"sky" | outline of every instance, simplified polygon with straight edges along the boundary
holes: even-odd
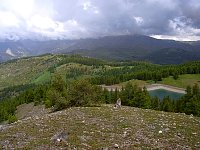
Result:
[[[200,0],[0,0],[0,39],[8,39],[12,40],[27,39],[35,39],[39,40],[52,39],[68,39],[91,38],[95,38],[103,36],[118,35],[140,34],[162,39],[170,39],[184,41],[193,41],[200,40]]]

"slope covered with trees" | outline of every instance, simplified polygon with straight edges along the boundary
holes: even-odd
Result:
[[[21,104],[33,102],[37,105],[40,104],[44,104],[48,108],[52,107],[54,111],[60,110],[71,107],[78,106],[100,106],[101,103],[114,104],[117,99],[121,98],[123,105],[142,108],[158,110],[170,112],[183,112],[187,114],[192,114],[196,116],[200,116],[200,90],[199,86],[195,85],[192,87],[188,86],[186,92],[188,93],[182,97],[178,100],[173,100],[166,96],[163,100],[160,100],[156,97],[152,98],[149,94],[145,87],[143,89],[139,87],[128,82],[125,87],[123,87],[121,91],[116,90],[114,91],[109,91],[98,86],[92,84],[87,80],[76,80],[69,82],[65,82],[60,75],[56,75],[50,84],[36,87],[23,92],[17,96],[6,99],[0,102],[0,121],[9,120],[10,123],[16,120],[15,113],[17,105],[18,106]]]
[[[97,85],[103,84],[110,85],[134,79],[144,80],[145,81],[150,80],[154,82],[160,81],[165,78],[171,76],[176,80],[180,75],[187,74],[200,74],[200,62],[198,61],[177,65],[158,65],[145,62],[110,62],[93,58],[83,57],[79,55],[43,55],[45,56],[18,59],[20,60],[15,60],[1,64],[3,71],[1,77],[0,84],[4,79],[7,83],[9,76],[4,77],[6,73],[6,68],[14,73],[18,74],[17,66],[23,65],[21,66],[26,68],[20,71],[20,76],[10,75],[10,78],[15,81],[16,85],[14,86],[7,85],[8,87],[1,84],[2,88],[0,92],[0,121],[9,120],[12,122],[16,119],[15,114],[16,107],[21,104],[33,102],[37,105],[40,104],[45,104],[46,107],[53,107],[53,111],[75,106],[97,106],[103,103],[114,103],[120,96],[123,105],[144,108],[174,112],[183,112],[187,114],[193,114],[199,116],[200,105],[199,104],[200,99],[199,94],[199,87],[196,85],[187,88],[187,94],[179,100],[175,101],[166,96],[163,100],[150,97],[146,89],[142,89],[129,83],[120,91],[110,91],[104,90]],[[21,79],[28,79],[29,80],[23,80]],[[34,68],[34,72],[31,68]]]

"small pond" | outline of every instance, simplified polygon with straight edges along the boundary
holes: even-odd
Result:
[[[180,97],[184,95],[183,93],[179,93],[170,91],[163,89],[155,89],[157,90],[153,90],[149,91],[150,96],[153,97],[157,96],[158,98],[162,100],[163,98],[168,96],[172,99],[176,100],[180,98]]]

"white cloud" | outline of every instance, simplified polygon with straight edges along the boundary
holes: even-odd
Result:
[[[188,1],[184,0],[167,0],[163,1],[159,0],[0,0],[0,38],[18,39],[21,38],[33,38],[42,36],[48,38],[76,38],[95,37],[105,35],[133,34],[135,33],[140,34],[161,36],[160,38],[168,36],[169,38],[186,39],[196,40],[200,34],[199,15],[200,4],[199,0],[194,0]]]
[[[87,2],[83,2],[83,9],[86,10],[87,10],[92,6],[90,1],[85,1]]]
[[[85,1],[83,3],[82,2],[83,10],[88,11],[90,11],[94,13],[95,14],[99,14],[100,13],[98,9],[95,5],[90,2],[92,1]]]
[[[180,17],[178,17],[171,20],[169,20],[169,28],[170,28],[172,32],[171,31],[171,35],[154,35],[150,36],[158,39],[170,39],[180,41],[185,41],[200,40],[200,36],[197,35],[200,35],[200,29],[196,28],[195,28],[191,25],[192,23],[191,19],[186,18],[183,16]]]
[[[178,41],[196,41],[200,40],[200,36],[192,35],[175,35],[177,36],[171,35],[172,36],[168,35],[151,35],[151,37],[158,39],[166,39]]]
[[[55,23],[51,18],[44,16],[46,17],[44,17],[40,15],[35,15],[31,17],[30,20],[27,21],[28,25],[28,27],[31,31],[32,28],[37,28],[45,30],[48,29],[53,29],[57,27],[56,21]]]
[[[134,18],[138,25],[141,25],[143,22],[144,21],[142,17],[134,17]]]
[[[5,0],[7,5],[9,5],[9,10],[13,12],[20,17],[21,17],[25,19],[27,19],[27,17],[28,17],[32,14],[34,7],[34,0],[23,0],[15,1],[15,2],[12,0]]]
[[[200,29],[192,27],[191,25],[191,21],[190,19],[186,19],[183,17],[179,17],[172,20],[169,20],[169,26],[172,31],[171,35],[152,35],[150,36],[158,39],[169,39],[179,41],[195,41],[200,40],[200,36],[197,35],[200,35]],[[182,20],[183,19],[185,20]]]
[[[20,21],[18,19],[13,13],[4,11],[0,11],[0,22],[1,20],[0,26],[1,28],[14,27],[19,27],[19,23]]]

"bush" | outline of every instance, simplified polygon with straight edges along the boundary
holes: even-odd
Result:
[[[89,83],[89,81],[85,80],[76,80],[71,84],[69,93],[70,97],[70,105],[73,106],[87,106],[96,105],[100,103],[101,103],[102,99],[102,93],[103,93],[101,88],[96,86]]]
[[[8,121],[9,123],[13,123],[13,122],[17,121],[17,119],[15,115],[9,114],[8,117]]]

